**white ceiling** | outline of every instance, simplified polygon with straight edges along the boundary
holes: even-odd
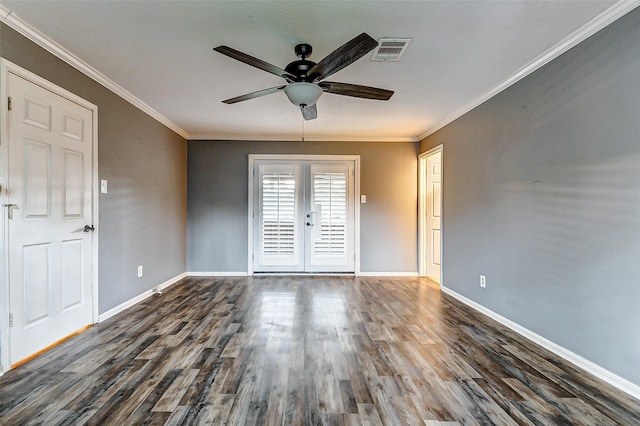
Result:
[[[438,129],[633,7],[627,2],[589,0],[552,1],[234,1],[1,1],[8,10],[159,113],[191,138],[238,139],[300,139],[303,121],[299,110],[280,93],[231,105],[222,104],[220,100],[285,83],[282,79],[214,52],[211,48],[224,44],[283,68],[294,59],[293,45],[303,42],[312,44],[314,62],[363,31],[377,39],[381,37],[406,37],[414,39],[400,62],[371,62],[368,55],[330,77],[329,80],[380,87],[396,91],[388,103],[324,94],[317,103],[318,119],[304,123],[305,140],[416,140]]]

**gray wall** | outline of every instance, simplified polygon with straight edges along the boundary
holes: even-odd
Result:
[[[91,79],[29,41],[2,23],[0,27],[0,55],[97,105],[98,109],[99,178],[108,180],[109,194],[99,194],[99,311],[104,312],[181,273],[186,270],[186,140]],[[141,263],[144,267],[144,277],[137,279],[137,267]]]
[[[227,141],[188,141],[188,235],[187,270],[191,272],[247,272],[248,168],[248,154],[337,154],[361,156],[361,193],[367,195],[367,204],[361,204],[361,270],[367,272],[417,272],[417,143],[268,142]]]
[[[443,269],[445,286],[475,301],[640,386],[640,201],[640,10],[636,10],[510,88],[419,143],[421,152],[444,143]],[[487,289],[479,288],[479,274],[487,274]]]

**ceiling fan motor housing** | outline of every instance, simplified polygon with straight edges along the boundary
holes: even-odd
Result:
[[[297,82],[311,82],[315,79],[313,77],[308,75],[308,71],[314,66],[317,65],[313,62],[305,59],[294,61],[289,64],[285,67],[285,71],[295,76]]]

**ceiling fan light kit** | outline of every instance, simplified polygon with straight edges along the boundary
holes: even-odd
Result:
[[[227,104],[231,104],[263,96],[284,90],[285,94],[292,103],[300,107],[304,120],[311,120],[317,118],[317,108],[315,104],[323,92],[351,97],[386,101],[393,95],[393,91],[378,88],[345,83],[320,81],[324,79],[356,61],[373,50],[378,46],[378,42],[366,33],[362,33],[335,50],[317,63],[305,59],[311,55],[312,47],[308,44],[299,44],[295,46],[295,53],[300,59],[290,63],[283,69],[227,46],[219,46],[213,49],[226,56],[280,77],[286,80],[287,85],[264,89],[221,101]]]
[[[314,105],[321,95],[323,90],[316,84],[305,82],[295,82],[287,85],[284,89],[284,91],[289,100],[295,105],[300,106],[309,106]]]

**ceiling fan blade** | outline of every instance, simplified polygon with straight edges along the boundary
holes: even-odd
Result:
[[[321,82],[317,84],[322,88],[324,92],[346,96],[378,100],[389,100],[394,93],[394,91],[379,88],[345,83],[333,82]]]
[[[312,120],[317,118],[317,109],[316,104],[309,106],[305,106],[301,105],[300,108],[304,119],[307,120]]]
[[[231,104],[248,100],[260,97],[281,91],[287,86],[285,85],[282,86],[274,87],[253,92],[243,95],[221,101],[226,104]]]
[[[295,81],[296,77],[282,69],[259,59],[224,45],[213,48],[213,50],[244,63],[284,78],[289,81]]]
[[[346,43],[331,53],[319,62],[308,71],[307,75],[314,76],[316,82],[331,75],[354,62],[378,46],[378,42],[371,37],[367,33],[362,33]]]

